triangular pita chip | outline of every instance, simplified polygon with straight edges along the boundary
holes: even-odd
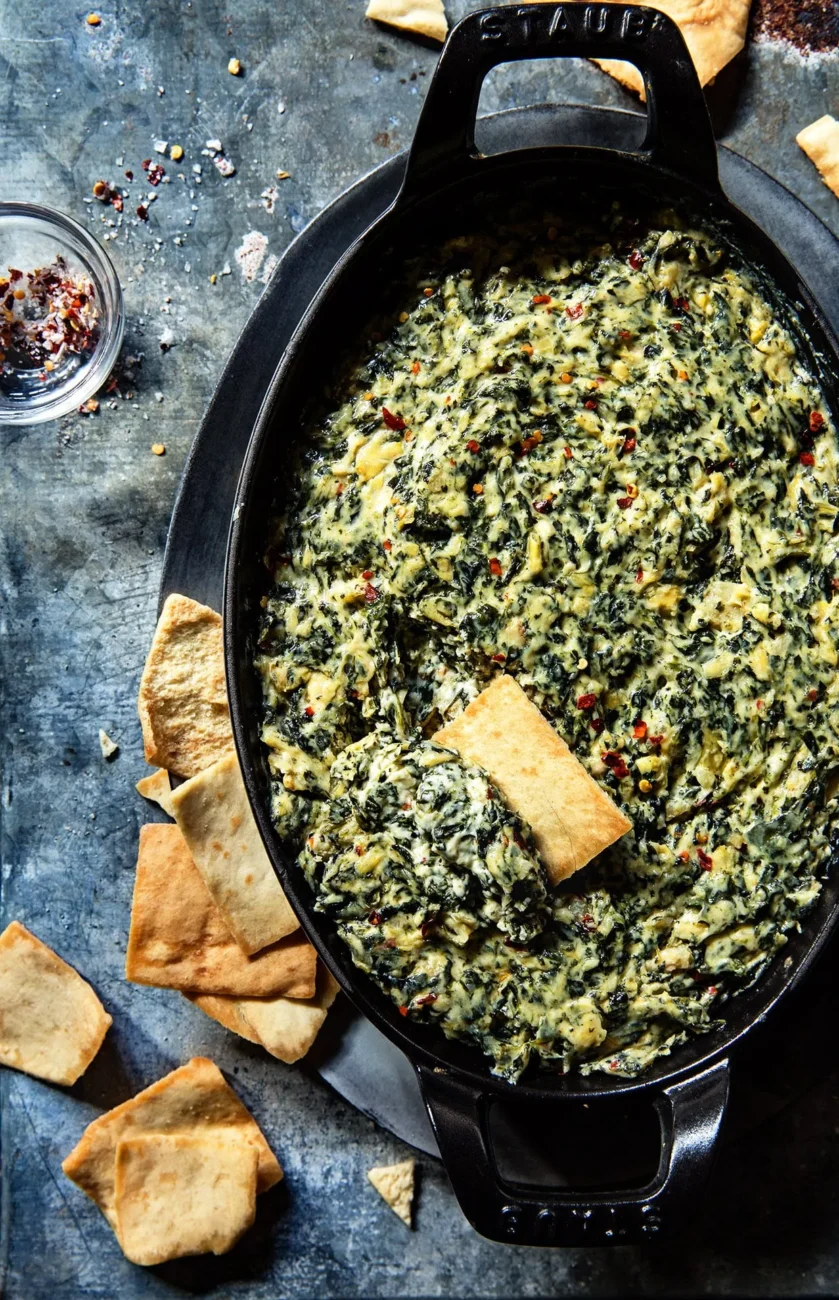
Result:
[[[140,682],[138,708],[142,728],[146,761],[183,776],[194,775],[234,749],[226,691],[221,617],[212,610],[182,595],[170,595],[164,604]]]
[[[825,115],[796,135],[796,142],[817,168],[825,183],[838,198],[839,196],[839,123],[831,115]]]
[[[63,1172],[95,1201],[115,1230],[117,1226],[115,1202],[115,1169],[117,1148],[122,1140],[145,1134],[188,1134],[200,1137],[237,1138],[255,1149],[258,1155],[257,1193],[267,1190],[283,1177],[282,1169],[253,1118],[212,1061],[199,1057],[191,1060],[126,1102],[96,1119],[88,1126],[76,1147],[63,1162]]]
[[[196,868],[179,828],[171,823],[151,823],[141,828],[126,964],[126,977],[134,982],[184,990],[242,996],[286,996],[308,998],[315,993],[316,953],[300,931],[250,957],[241,951]]]
[[[174,816],[171,801],[172,793],[169,772],[161,768],[137,782],[135,788],[141,796],[159,805],[170,817]]]
[[[486,771],[510,807],[527,821],[552,885],[566,878],[631,829],[632,824],[576,759],[564,741],[510,675],[500,675],[457,718],[434,736],[435,742],[457,752]]]
[[[318,963],[317,994],[309,1000],[293,1000],[286,997],[255,999],[238,999],[196,995],[187,995],[199,1008],[230,1030],[251,1041],[261,1044],[271,1054],[289,1065],[303,1058],[311,1048],[339,989],[338,984],[323,964]]]
[[[52,1082],[71,1086],[84,1073],[98,1052],[112,1019],[89,984],[73,969],[20,923],[12,921],[0,936],[0,1063]]]
[[[147,1267],[185,1256],[208,1253],[219,1255],[230,1250],[255,1220],[258,1153],[255,1147],[241,1140],[188,1134],[146,1134],[123,1139],[117,1144],[115,1164],[115,1209],[118,1239],[128,1260]]]
[[[293,932],[300,923],[287,900],[266,852],[253,815],[236,757],[232,755],[221,760],[179,787],[171,796],[174,815],[183,833],[199,871],[231,930],[245,953],[253,953]]]
[[[674,19],[680,28],[697,72],[701,85],[706,85],[744,48],[751,0],[652,0],[650,7],[659,10]],[[643,78],[634,65],[622,60],[595,60],[602,69],[644,98]],[[608,4],[619,0],[607,0]]]
[[[377,1167],[369,1170],[367,1177],[382,1197],[404,1223],[411,1228],[412,1219],[411,1215],[415,1181],[415,1160],[411,1158],[389,1166]]]
[[[400,29],[415,33],[436,41],[443,42],[447,37],[448,26],[442,0],[370,0],[365,13],[366,17]]]

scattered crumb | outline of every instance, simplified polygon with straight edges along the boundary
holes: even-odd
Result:
[[[159,154],[163,155],[167,152],[168,144],[167,140],[159,140],[161,139],[153,141],[153,150]]]
[[[221,141],[216,138],[208,139],[205,143],[205,147],[211,154],[223,152],[223,146]]]
[[[160,391],[156,391],[154,394],[154,398],[157,403],[162,403],[164,399],[164,394]]]
[[[227,67],[228,73],[233,76],[240,76],[242,72],[242,65],[239,59],[234,57],[229,60]]]
[[[98,412],[100,408],[100,402],[95,398],[91,398],[77,408],[80,414],[94,414]]]
[[[161,443],[152,444],[151,450],[154,455],[159,456],[163,456],[166,450],[165,445]]]
[[[236,170],[234,164],[223,154],[218,154],[213,158],[213,162],[216,168],[222,176],[226,178],[234,175]]]
[[[235,252],[235,258],[245,282],[250,283],[256,279],[264,261],[268,247],[268,241],[265,235],[257,231],[250,231],[245,236],[241,245]]]
[[[179,144],[173,144],[170,149],[170,158],[174,161],[180,161],[184,155],[183,147]]]
[[[86,22],[89,27],[97,27],[101,25],[102,21],[101,17],[98,13],[92,12],[87,15]]]
[[[283,170],[278,170],[276,174],[276,179],[281,180],[290,179],[292,174],[287,171]]]
[[[175,343],[175,337],[171,328],[166,326],[159,337],[159,344],[161,351],[165,353],[173,347]]]
[[[262,191],[260,197],[265,208],[269,214],[273,214],[279,197],[277,187],[272,185]]]
[[[100,746],[103,758],[107,761],[112,760],[119,752],[119,747],[107,734],[102,728],[98,732]]]

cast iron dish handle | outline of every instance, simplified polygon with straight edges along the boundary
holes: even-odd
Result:
[[[680,30],[668,16],[651,8],[619,4],[548,4],[540,3],[478,11],[466,16],[450,33],[428,92],[413,141],[402,192],[404,198],[418,197],[430,186],[445,183],[446,172],[462,175],[464,163],[478,160],[473,134],[481,87],[486,74],[497,64],[526,59],[577,56],[626,60],[637,66],[644,78],[647,107],[647,132],[639,153],[653,164],[709,189],[719,190],[716,144],[704,96]]]
[[[727,1059],[703,1072],[664,1089],[654,1101],[661,1129],[661,1151],[658,1169],[651,1183],[637,1190],[601,1191],[525,1187],[505,1183],[496,1167],[488,1124],[489,1096],[443,1072],[417,1065],[421,1086],[446,1169],[459,1204],[472,1226],[485,1237],[510,1244],[534,1246],[588,1246],[637,1244],[672,1232],[699,1201],[713,1163],[716,1142],[726,1106],[729,1076]],[[556,1125],[569,1121],[561,1105],[552,1112]]]

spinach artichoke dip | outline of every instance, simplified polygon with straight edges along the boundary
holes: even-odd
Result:
[[[452,240],[401,292],[401,302],[339,373],[319,416],[311,415],[271,531],[256,665],[262,681],[275,822],[356,963],[409,1016],[480,1048],[502,1078],[515,1082],[529,1063],[634,1076],[689,1037],[716,1026],[721,1004],[758,977],[814,902],[829,861],[836,816],[825,794],[838,757],[839,481],[835,436],[821,393],[797,345],[794,318],[721,234],[691,227],[674,212],[642,217],[615,205],[584,221],[579,215]],[[480,769],[430,739],[501,673],[511,674],[633,824],[631,831],[572,878],[552,890],[529,829]]]

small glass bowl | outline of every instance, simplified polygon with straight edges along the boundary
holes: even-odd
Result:
[[[63,259],[68,279],[89,282],[93,287],[96,332],[85,352],[62,349],[47,367],[17,353],[0,354],[0,424],[31,424],[57,418],[71,412],[93,395],[105,382],[117,359],[124,332],[123,294],[112,262],[98,242],[70,217],[26,202],[0,202],[0,280],[8,280],[11,268],[23,272],[22,278],[10,285],[0,299],[0,312],[6,311],[7,294],[17,288],[26,291],[28,272],[50,267],[58,257]],[[16,309],[26,311],[28,301],[24,298]]]

